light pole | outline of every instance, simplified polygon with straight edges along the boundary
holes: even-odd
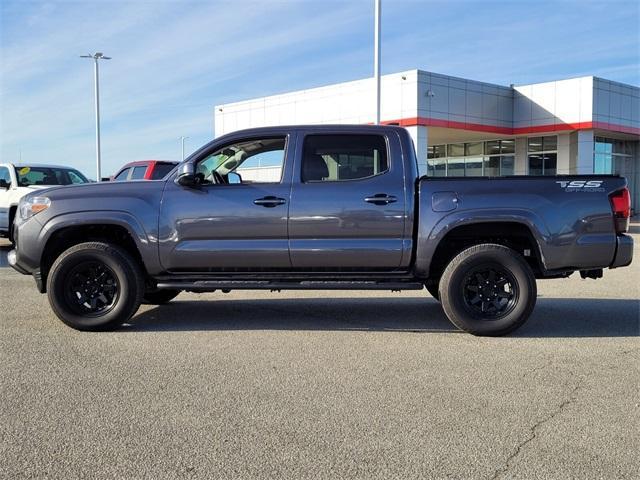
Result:
[[[101,182],[101,162],[100,139],[100,123],[99,100],[99,69],[98,60],[108,60],[112,58],[105,56],[102,52],[97,52],[92,55],[81,55],[80,58],[92,58],[94,61],[94,72],[95,94],[95,111],[96,133],[96,181]]]
[[[180,138],[181,142],[181,156],[183,161],[185,158],[185,153],[184,148],[185,144],[185,140],[189,138],[190,137],[185,136],[181,136]]]
[[[380,75],[381,53],[381,0],[374,0],[375,5],[374,26],[374,69],[375,87],[376,109],[375,125],[380,124],[381,114],[381,82]]]

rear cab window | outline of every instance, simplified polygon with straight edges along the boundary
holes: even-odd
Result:
[[[175,164],[167,163],[156,163],[151,175],[151,180],[158,180],[163,178],[170,172],[175,168]]]
[[[382,174],[388,171],[389,166],[386,141],[383,136],[372,134],[341,134],[337,135],[317,134],[305,136],[303,152],[301,178],[303,182],[338,182],[362,179]]]
[[[135,166],[133,169],[132,175],[131,176],[131,180],[140,180],[144,179],[147,168],[146,164],[141,166]]]

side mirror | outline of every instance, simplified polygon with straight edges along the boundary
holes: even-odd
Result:
[[[180,165],[175,181],[175,183],[181,186],[187,187],[191,187],[195,186],[199,183],[195,173],[195,167],[193,163],[187,162]]]
[[[3,179],[0,179],[0,189],[4,189],[7,190],[10,188],[10,184],[5,181],[7,180]]]
[[[242,179],[241,175],[235,172],[229,172],[227,175],[228,184],[242,184]]]

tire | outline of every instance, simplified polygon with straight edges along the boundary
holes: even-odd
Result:
[[[12,245],[15,245],[14,236],[14,223],[16,212],[16,208],[14,208],[10,210],[9,217],[9,224],[8,228],[7,237],[9,241]]]
[[[52,265],[47,280],[47,289],[49,302],[55,314],[67,325],[77,330],[90,331],[106,330],[120,325],[130,319],[139,308],[145,288],[143,275],[140,267],[125,250],[117,246],[99,242],[90,242],[76,245],[63,252]]]
[[[435,300],[440,301],[439,286],[439,281],[437,280],[430,280],[432,279],[426,281],[425,283],[425,287],[429,293]]]
[[[451,322],[460,329],[472,334],[482,336],[498,336],[508,334],[524,324],[532,312],[536,302],[537,292],[535,277],[530,267],[520,254],[509,248],[496,244],[481,244],[466,249],[453,258],[445,270],[441,279],[439,291],[444,311]]]
[[[176,289],[168,289],[164,290],[158,290],[145,293],[143,297],[142,303],[145,304],[158,305],[165,304],[169,302],[177,296],[181,291]]]

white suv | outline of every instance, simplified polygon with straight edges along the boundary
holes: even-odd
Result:
[[[0,163],[0,236],[8,237],[12,242],[12,226],[19,200],[25,195],[35,190],[55,186],[88,183],[89,181],[84,175],[77,170],[69,167],[37,164],[24,164]]]

